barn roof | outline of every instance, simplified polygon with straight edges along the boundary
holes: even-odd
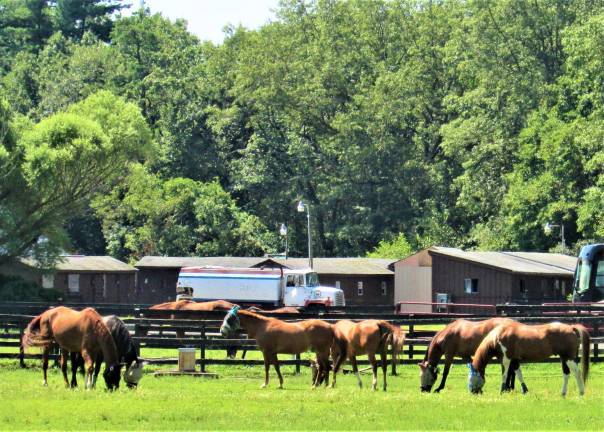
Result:
[[[392,275],[395,273],[388,267],[396,261],[395,260],[387,259],[363,258],[313,258],[313,268],[318,274],[351,275]],[[286,268],[297,269],[308,268],[308,258],[288,258],[287,260],[283,259],[271,259]]]
[[[513,273],[533,275],[556,276],[573,276],[577,258],[568,255],[537,252],[494,252],[472,251],[464,251],[460,249],[441,247],[433,247],[428,250],[431,255],[442,255],[508,271]]]
[[[72,255],[63,255],[54,267],[54,271],[77,272],[136,272],[137,269],[121,261],[109,256],[94,256]],[[26,265],[32,267],[38,267],[37,262],[31,259],[22,259],[21,262]]]
[[[308,268],[308,258],[293,258],[283,259],[260,257],[171,257],[145,256],[134,265],[138,268],[174,268],[204,266],[245,267],[259,267],[263,265],[276,265],[291,269],[301,269]],[[396,260],[384,259],[360,258],[313,258],[314,269],[318,274],[385,275],[393,275],[393,271],[388,268]]]
[[[204,266],[242,267],[253,267],[260,263],[267,261],[268,259],[264,257],[176,257],[154,256],[145,256],[136,263],[134,267],[141,268],[174,268]]]

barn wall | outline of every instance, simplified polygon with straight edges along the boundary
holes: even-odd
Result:
[[[450,302],[476,304],[493,304],[512,302],[512,291],[513,277],[511,273],[479,265],[469,262],[434,254],[432,262],[432,301],[436,302],[436,293],[446,293],[450,295]],[[478,293],[466,293],[464,282],[466,278],[478,280]],[[459,307],[454,311],[479,313],[480,309],[463,308]]]
[[[338,280],[340,284],[340,288],[344,291],[346,305],[394,305],[394,275],[377,276],[367,275],[347,275],[319,274],[320,285],[335,287]],[[363,281],[363,296],[358,296],[358,283]],[[386,283],[386,295],[382,295],[382,282]]]
[[[394,300],[395,304],[402,301],[417,302],[424,302],[428,303],[432,302],[432,268],[406,265],[399,265],[398,262],[395,266],[395,296]],[[429,305],[403,305],[400,312],[430,312],[433,308]]]
[[[180,268],[144,268],[139,268],[139,273],[137,277],[136,303],[144,303],[155,304],[170,301],[174,301],[176,297],[176,287]]]

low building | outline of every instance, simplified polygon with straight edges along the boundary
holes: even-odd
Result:
[[[137,297],[140,303],[157,303],[174,300],[176,295],[176,286],[179,272],[182,267],[200,266],[217,266],[237,268],[266,267],[281,267],[291,269],[299,269],[308,268],[308,258],[293,258],[283,259],[259,257],[168,257],[146,256],[134,265],[139,269],[137,289]],[[394,295],[394,271],[389,267],[395,260],[387,260],[363,258],[314,258],[313,263],[314,270],[318,273],[321,285],[339,287],[344,291],[347,305],[393,305]]]
[[[508,303],[519,304],[536,304],[565,301],[571,291],[576,258],[568,255],[533,252],[469,252],[453,248],[433,247],[394,263],[395,275],[395,302],[436,302],[492,305]],[[403,311],[428,311],[437,309],[427,305],[409,305],[403,306]],[[457,308],[457,312],[477,312],[477,309],[465,308]]]
[[[5,274],[16,275],[38,284],[44,288],[58,290],[64,294],[63,301],[67,302],[90,303],[132,303],[135,299],[136,268],[109,256],[97,256],[63,255],[52,271],[42,272],[33,260],[23,259],[9,265],[4,266],[0,271]]]

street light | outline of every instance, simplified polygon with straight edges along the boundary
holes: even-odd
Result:
[[[301,199],[297,206],[297,211],[303,214],[306,210],[307,216],[307,221],[308,243],[308,250],[309,262],[309,266],[312,270],[313,266],[312,247],[311,236],[310,213],[309,206],[305,204]]]
[[[559,224],[552,224],[548,221],[544,226],[544,231],[546,235],[550,235],[553,231],[553,228],[560,228],[560,233],[562,250],[563,254],[566,249],[564,230],[564,224],[562,223],[558,225]]]
[[[279,231],[281,236],[285,237],[285,258],[287,261],[288,255],[288,241],[287,232],[288,234],[287,226],[284,224],[286,223],[282,223],[280,227],[280,231]]]

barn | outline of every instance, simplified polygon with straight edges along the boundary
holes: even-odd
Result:
[[[44,288],[58,290],[64,294],[63,300],[67,302],[90,303],[129,303],[135,301],[135,292],[136,268],[109,256],[62,255],[52,271],[43,272],[39,269],[36,262],[30,259],[23,259],[4,266],[0,271],[4,274],[15,275],[36,283]]]
[[[432,247],[394,263],[395,275],[395,302],[437,302],[479,304],[535,304],[565,301],[572,288],[572,280],[577,258],[565,255],[536,252],[496,252],[464,251],[456,248]],[[431,311],[436,309],[429,305],[403,305],[402,311]],[[457,308],[457,312],[476,312],[476,310]]]
[[[291,269],[299,269],[308,268],[308,258],[294,258],[282,259],[262,257],[172,257],[146,256],[134,265],[139,270],[137,288],[137,298],[139,303],[158,303],[175,299],[176,291],[176,285],[180,268],[192,266],[218,266],[239,268],[263,267],[281,267]],[[344,290],[347,305],[393,305],[394,295],[394,272],[391,266],[395,260],[388,260],[361,258],[313,258],[313,266],[319,277],[320,283],[325,286],[339,287]]]

